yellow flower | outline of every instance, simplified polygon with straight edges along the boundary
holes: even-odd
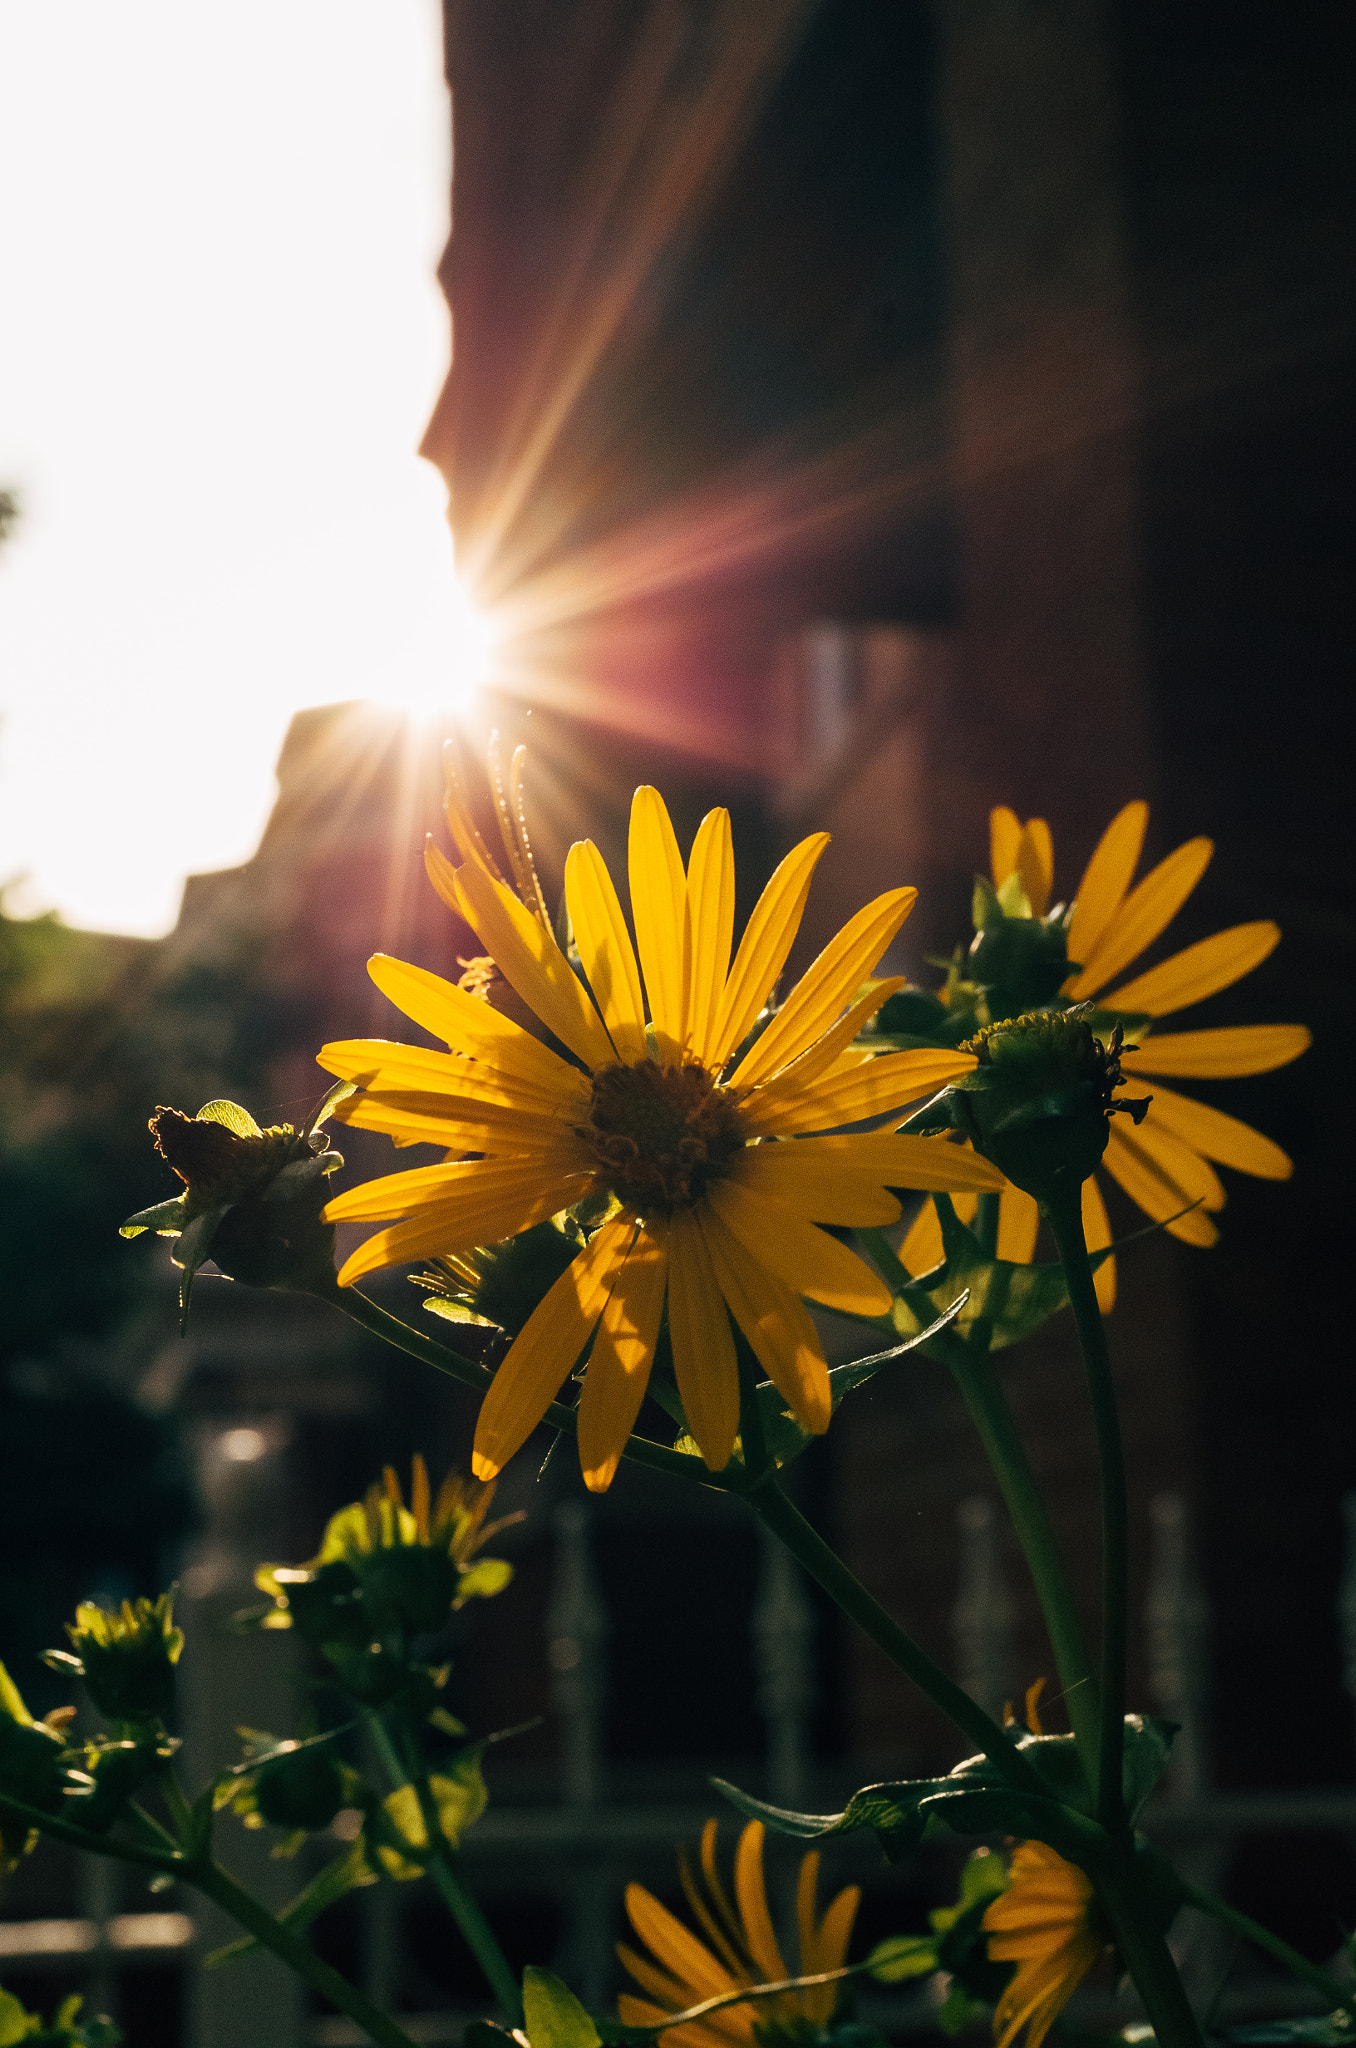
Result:
[[[992,2022],[996,2048],[1007,2048],[1024,2026],[1027,2030],[1026,2048],[1039,2048],[1052,2024],[1107,1944],[1089,1923],[1094,1890],[1084,1873],[1043,1843],[1020,1843],[1011,1860],[1008,1888],[991,1902],[983,1917],[991,1961],[1016,1963],[1017,1969],[998,2002]]]
[[[1278,1145],[1239,1120],[1165,1086],[1160,1078],[1233,1078],[1270,1071],[1299,1057],[1312,1041],[1307,1028],[1290,1024],[1215,1028],[1160,1034],[1157,1021],[1223,990],[1259,965],[1280,941],[1280,927],[1268,920],[1239,925],[1199,941],[1128,981],[1119,977],[1161,935],[1201,878],[1214,850],[1211,840],[1199,837],[1178,848],[1132,888],[1148,818],[1147,804],[1133,801],[1111,822],[1088,863],[1064,926],[1070,972],[1060,990],[1059,1005],[1093,1003],[1097,1021],[1123,1019],[1128,1048],[1120,1057],[1126,1082],[1152,1076],[1151,1104],[1142,1123],[1133,1130],[1113,1125],[1101,1164],[1136,1204],[1183,1242],[1212,1246],[1219,1235],[1211,1218],[1227,1198],[1214,1164],[1270,1179],[1288,1178],[1293,1163]],[[1053,841],[1045,820],[1021,821],[1005,806],[990,813],[993,880],[1007,916],[1045,918],[1053,884]],[[998,1257],[1026,1263],[1034,1254],[1039,1218],[1033,1198],[1008,1184],[1000,1201]],[[923,1273],[942,1259],[941,1238],[933,1206],[926,1203],[900,1250],[910,1272]],[[1090,1250],[1111,1244],[1111,1225],[1095,1178],[1083,1185],[1083,1223]],[[1115,1301],[1115,1261],[1108,1258],[1097,1271],[1098,1296],[1105,1310]],[[966,1222],[976,1213],[973,1199],[960,1198],[956,1210]]]
[[[711,1470],[728,1463],[738,1426],[739,1386],[730,1316],[804,1428],[822,1433],[831,1417],[827,1366],[802,1294],[832,1309],[875,1316],[889,1309],[889,1290],[858,1256],[821,1227],[890,1223],[900,1211],[889,1189],[998,1188],[1002,1177],[984,1161],[947,1141],[842,1129],[886,1114],[975,1064],[952,1049],[899,1052],[868,1061],[849,1049],[857,1031],[900,981],[862,984],[912,907],[916,891],[897,887],[865,906],[824,949],[758,1036],[746,1047],[795,937],[825,833],[806,839],[784,859],[758,901],[731,965],[735,879],[728,812],[715,809],[700,825],[686,870],[659,792],[640,788],[631,807],[629,877],[637,944],[633,947],[611,877],[592,842],[575,843],[566,861],[565,900],[585,980],[558,946],[540,900],[525,902],[503,881],[472,826],[448,804],[461,866],[430,850],[434,886],[475,931],[510,988],[552,1037],[548,1045],[496,1007],[422,969],[379,955],[369,965],[374,981],[408,1015],[448,1045],[448,1053],[381,1040],[329,1044],[319,1063],[362,1086],[340,1112],[350,1124],[444,1147],[445,1162],[367,1183],[328,1204],[327,1220],[402,1218],[361,1245],[338,1276],[344,1286],[379,1268],[507,1238],[588,1198],[612,1197],[613,1209],[518,1333],[480,1410],[472,1469],[489,1480],[522,1445],[591,1343],[577,1417],[581,1463],[591,1489],[607,1487],[641,1405],[666,1308],[679,1394],[692,1435]]]
[[[717,1823],[712,1819],[703,1830],[700,1861],[703,1886],[694,1877],[684,1856],[680,1856],[680,1874],[688,1905],[707,1939],[701,1940],[639,1884],[631,1884],[624,1895],[628,1917],[648,1956],[618,1943],[619,1960],[649,1997],[620,1996],[618,2014],[626,2025],[649,2026],[672,2014],[745,1986],[785,1980],[789,1975],[772,1929],[763,1872],[764,1825],[750,1821],[741,1834],[735,1860],[735,1902],[732,1906],[718,1874],[715,1858]],[[782,2022],[793,2035],[831,2020],[840,1987],[832,1983],[725,2007],[661,2036],[675,2048],[745,2048],[767,2022]],[[820,1919],[815,1908],[819,1855],[813,1851],[802,1859],[796,1894],[801,1976],[840,1970],[844,1963],[861,1894],[856,1886],[841,1890]]]

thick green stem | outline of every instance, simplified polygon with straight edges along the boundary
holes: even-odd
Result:
[[[1041,1204],[1052,1228],[1063,1267],[1084,1360],[1099,1453],[1102,1498],[1103,1570],[1101,1701],[1098,1782],[1098,1818],[1112,1833],[1124,1828],[1122,1765],[1126,1683],[1126,1652],[1128,1621],[1128,1511],[1123,1446],[1103,1321],[1083,1231],[1079,1188],[1072,1188]]]
[[[1356,2014],[1356,1992],[1304,1956],[1267,1928],[1200,1887],[1188,1884],[1184,1888],[1185,1902],[1214,1918],[1275,1959],[1301,1979],[1315,1986],[1334,2009],[1338,2008]]]
[[[995,1765],[1011,1786],[1047,1798],[1048,1790],[1003,1729],[900,1628],[793,1505],[771,1477],[764,1484],[749,1491],[748,1498],[758,1516],[848,1617],[856,1622],[901,1671],[917,1685]]]
[[[335,1283],[311,1290],[377,1337],[483,1395],[493,1383],[494,1373],[469,1357],[422,1334],[351,1288],[341,1288]],[[683,1480],[727,1490],[740,1490],[737,1481],[709,1472],[701,1460],[633,1435],[628,1439],[624,1455],[630,1460]],[[576,1411],[558,1402],[550,1402],[542,1419],[556,1429],[573,1434],[577,1431]]]
[[[523,2013],[520,1989],[479,1904],[462,1879],[458,1860],[451,1849],[436,1846],[427,1872],[481,1967],[512,2028],[522,2026]]]
[[[1067,1574],[1043,1497],[1036,1482],[991,1354],[986,1345],[970,1342],[949,1330],[922,1348],[951,1370],[981,1438],[1024,1553],[1039,1598],[1065,1702],[1089,1786],[1095,1790],[1099,1731],[1098,1691]],[[890,1286],[898,1293],[913,1289],[914,1283],[881,1231],[865,1230],[858,1234]]]
[[[967,1359],[952,1366],[953,1373],[983,1443],[1020,1542],[1037,1591],[1056,1664],[1062,1694],[1090,1788],[1096,1788],[1099,1749],[1099,1694],[1070,1586],[1044,1500],[1038,1488],[990,1354],[973,1350]]]
[[[1150,1898],[1135,1866],[1135,1850],[1122,1838],[1106,1856],[1099,1857],[1090,1874],[1122,1959],[1133,1980],[1160,2048],[1203,2048],[1201,2033]]]
[[[378,2048],[416,2048],[410,2036],[337,1971],[315,1954],[308,1944],[281,1923],[213,1861],[186,1872],[188,1881],[217,1903],[252,1936],[281,1959],[312,1988],[324,1996],[362,2028]]]
[[[370,1724],[375,1745],[394,1786],[412,1785],[417,1795],[429,1847],[425,1871],[439,1893],[480,1966],[512,2027],[522,2023],[521,1993],[515,1977],[480,1906],[462,1880],[455,1856],[442,1831],[441,1818],[412,1734],[406,1745],[411,1754],[405,1757],[380,1716],[375,1716]],[[420,1854],[416,1845],[407,1844],[413,1857]]]

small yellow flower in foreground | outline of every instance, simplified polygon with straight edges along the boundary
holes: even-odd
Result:
[[[1191,945],[1138,976],[1121,981],[1122,973],[1162,934],[1204,874],[1214,849],[1211,840],[1199,837],[1178,848],[1132,888],[1148,819],[1148,805],[1140,800],[1126,805],[1105,831],[1084,872],[1064,928],[1070,971],[1060,991],[1058,1007],[1090,1002],[1108,1026],[1120,1018],[1128,1045],[1120,1060],[1127,1083],[1152,1076],[1152,1095],[1146,1119],[1135,1129],[1114,1125],[1101,1163],[1138,1206],[1183,1242],[1212,1246],[1219,1235],[1210,1217],[1225,1206],[1226,1193],[1212,1162],[1271,1180],[1290,1177],[1293,1162],[1277,1144],[1239,1120],[1165,1086],[1162,1079],[1235,1078],[1267,1072],[1300,1057],[1312,1040],[1306,1027],[1291,1024],[1227,1027],[1158,1034],[1158,1021],[1205,1000],[1241,979],[1269,955],[1282,936],[1276,923],[1264,920],[1235,926]],[[1054,856],[1050,828],[1041,818],[1023,822],[1002,806],[990,813],[993,882],[1007,916],[1044,918],[1053,888]],[[1033,1257],[1039,1218],[1033,1198],[1007,1185],[1000,1204],[998,1257],[1023,1264]],[[932,1205],[927,1203],[900,1250],[904,1264],[916,1274],[927,1270],[942,1258],[940,1235]],[[1090,1250],[1109,1246],[1112,1232],[1095,1178],[1083,1186],[1083,1222]],[[1115,1300],[1115,1261],[1108,1259],[1097,1273],[1098,1295],[1105,1309]],[[963,1221],[974,1216],[974,1201],[963,1197],[956,1205]]]
[[[679,1391],[691,1433],[711,1470],[728,1463],[738,1426],[739,1391],[731,1316],[803,1427],[821,1433],[831,1419],[827,1366],[802,1295],[846,1313],[884,1314],[891,1295],[865,1262],[820,1226],[886,1225],[900,1214],[892,1189],[994,1189],[1002,1178],[988,1163],[949,1142],[842,1128],[887,1115],[975,1064],[951,1049],[896,1052],[870,1061],[849,1049],[858,1031],[900,981],[862,985],[912,907],[916,891],[897,887],[869,904],[831,941],[747,1050],[742,1050],[790,951],[826,834],[811,836],[786,856],[759,899],[731,964],[735,883],[729,813],[713,810],[699,828],[686,869],[659,792],[640,788],[631,807],[629,869],[636,947],[597,847],[576,842],[566,861],[565,900],[586,983],[559,948],[541,904],[510,889],[454,801],[448,816],[463,864],[429,853],[430,876],[445,899],[471,925],[510,988],[560,1047],[557,1051],[494,1006],[422,969],[379,955],[369,965],[374,982],[449,1052],[364,1039],[325,1046],[319,1063],[361,1086],[339,1112],[347,1123],[444,1148],[445,1161],[363,1185],[328,1204],[327,1220],[403,1218],[362,1245],[338,1275],[344,1286],[377,1269],[508,1238],[590,1197],[611,1195],[616,1206],[518,1333],[480,1410],[472,1469],[490,1480],[523,1444],[590,1343],[578,1418],[581,1467],[594,1491],[608,1486],[643,1399],[665,1309]]]
[[[991,1902],[983,1917],[991,1961],[1016,1963],[1017,1969],[996,2006],[993,2025],[996,2048],[1008,2048],[1023,2027],[1027,2028],[1026,2048],[1039,2048],[1052,2024],[1107,1944],[1089,1923],[1094,1891],[1085,1874],[1042,1843],[1024,1842],[1012,1856],[1008,1888]]]
[[[686,1900],[706,1939],[700,1939],[639,1884],[631,1884],[624,1895],[628,1917],[648,1956],[619,1943],[617,1953],[627,1971],[648,1995],[645,2000],[624,1993],[619,1999],[618,2014],[626,2025],[647,2026],[711,1998],[748,1986],[834,1971],[843,1967],[861,1894],[855,1885],[839,1892],[820,1919],[815,1914],[819,1853],[809,1852],[801,1862],[797,1898],[800,1970],[787,1970],[772,1929],[763,1874],[764,1825],[754,1820],[743,1829],[736,1854],[734,1903],[729,1900],[715,1865],[717,1822],[704,1826],[701,1847],[701,1885],[680,1855],[680,1872]],[[832,2017],[840,1986],[832,1983],[726,2007],[662,2035],[675,2048],[746,2048],[755,2041],[755,2027],[775,2032],[779,2021],[793,2038],[803,2033],[806,2022],[823,2027]]]

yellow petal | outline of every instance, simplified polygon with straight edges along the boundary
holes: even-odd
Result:
[[[614,1051],[600,1018],[551,934],[508,889],[469,865],[458,871],[457,882],[471,924],[510,985],[540,1020],[587,1066],[594,1068],[613,1062]]]
[[[747,1104],[760,1118],[770,1105],[787,1103],[820,1079],[842,1076],[871,1061],[872,1053],[851,1043],[891,993],[907,985],[907,978],[902,976],[873,981],[832,1027],[794,1061],[786,1065],[753,1092]]]
[[[822,1141],[809,1138],[748,1147],[730,1163],[729,1178],[741,1187],[787,1205],[805,1219],[838,1226],[888,1225],[899,1219],[900,1204],[866,1162],[847,1154],[823,1152]]]
[[[491,1005],[426,970],[379,953],[368,961],[368,972],[375,985],[408,1016],[448,1044],[454,1052],[469,1055],[542,1091],[556,1092],[568,1099],[587,1092],[587,1085],[578,1071]]]
[[[1293,1163],[1281,1147],[1239,1120],[1157,1084],[1143,1128],[1157,1127],[1207,1158],[1249,1174],[1268,1179],[1283,1180],[1292,1176]]]
[[[861,1896],[860,1887],[850,1886],[840,1891],[828,1907],[812,1945],[816,1959],[813,1964],[802,1961],[804,1974],[817,1974],[843,1968]],[[808,1989],[801,1994],[802,2004],[809,2018],[823,2026],[831,2018],[838,1998],[839,1986],[833,1983]]]
[[[335,1120],[345,1127],[383,1132],[400,1143],[430,1143],[456,1154],[474,1152],[522,1157],[556,1148],[568,1127],[561,1116],[549,1117],[495,1105],[469,1106],[460,1114],[455,1103],[439,1097],[407,1092],[367,1092],[348,1099],[335,1113]]]
[[[1132,1137],[1113,1126],[1102,1161],[1106,1169],[1125,1191],[1153,1220],[1165,1223],[1171,1235],[1203,1248],[1216,1243],[1218,1232],[1200,1206],[1181,1216],[1177,1214],[1197,1197],[1188,1194],[1139,1143],[1138,1134]]]
[[[710,1067],[714,1070],[723,1065],[751,1028],[781,971],[799,928],[815,866],[829,842],[828,833],[818,833],[799,843],[780,863],[761,894],[746,927],[721,998],[710,1053]]]
[[[1297,1059],[1312,1043],[1312,1033],[1304,1026],[1285,1024],[1231,1027],[1142,1037],[1139,1047],[1128,1049],[1121,1055],[1125,1073],[1192,1078],[1234,1078],[1270,1071]]]
[[[739,1389],[735,1350],[724,1299],[714,1273],[704,1235],[692,1211],[678,1211],[669,1226],[668,1315],[676,1381],[689,1429],[709,1470],[723,1470],[731,1455],[739,1419]]]
[[[1009,1182],[1003,1186],[1000,1198],[997,1243],[997,1258],[1016,1264],[1030,1263],[1034,1254],[1040,1219],[1039,1208],[1033,1197]]]
[[[691,970],[687,1022],[687,1044],[692,1058],[711,1067],[717,1017],[730,963],[735,899],[735,873],[729,812],[722,807],[707,813],[696,834],[689,862],[687,884],[691,941]]]
[[[1206,838],[1197,838],[1179,847],[1138,884],[1112,918],[1083,969],[1064,991],[1073,1001],[1081,1001],[1102,988],[1160,935],[1199,881],[1211,857],[1214,845]]]
[[[430,839],[425,846],[424,863],[428,879],[443,902],[458,918],[465,920],[461,897],[457,881],[457,869]]]
[[[888,1313],[892,1297],[889,1290],[859,1256],[785,1205],[753,1193],[728,1178],[709,1187],[706,1199],[724,1224],[752,1256],[796,1292],[830,1307],[872,1317]]]
[[[697,1211],[716,1278],[728,1306],[768,1378],[781,1393],[803,1428],[816,1435],[827,1429],[832,1411],[827,1367],[814,1325],[801,1300],[733,1237],[708,1205]]]
[[[1068,959],[1081,968],[1088,964],[1096,947],[1122,905],[1140,856],[1148,815],[1148,806],[1141,800],[1126,805],[1107,828],[1092,855],[1077,892],[1068,933]]]
[[[990,813],[991,874],[995,887],[1000,887],[1016,869],[1018,846],[1021,838],[1022,824],[1016,813],[1006,806],[997,806]]]
[[[576,841],[567,856],[565,871],[566,904],[584,972],[620,1061],[631,1065],[646,1057],[645,1018],[639,971],[614,884],[595,844]]]
[[[763,1874],[763,1823],[751,1820],[741,1833],[735,1860],[735,1893],[751,1956],[764,1981],[775,1982],[789,1975],[772,1929]]]
[[[586,1156],[576,1140],[564,1159],[545,1162],[537,1156],[438,1164],[393,1174],[362,1184],[335,1197],[324,1209],[324,1221],[333,1222],[411,1216],[434,1207],[445,1207],[451,1218],[462,1206],[469,1211],[478,1200],[493,1208],[507,1196],[535,1200],[537,1189],[565,1173],[580,1172]]]
[[[330,1042],[320,1050],[316,1063],[341,1078],[359,1080],[365,1088],[379,1093],[406,1092],[448,1098],[454,1112],[463,1101],[499,1105],[531,1115],[551,1115],[561,1108],[588,1102],[589,1085],[586,1077],[558,1062],[569,1083],[544,1085],[521,1078],[497,1064],[393,1041],[362,1039]]]
[[[645,987],[661,1059],[674,1063],[681,1059],[685,1030],[686,995],[690,966],[690,943],[686,875],[668,812],[657,790],[644,785],[636,790],[632,804],[629,839],[629,870],[631,905]]]
[[[381,1268],[504,1239],[532,1226],[582,1198],[591,1190],[592,1180],[579,1175],[543,1180],[536,1162],[526,1162],[522,1188],[504,1187],[494,1202],[487,1201],[481,1185],[470,1182],[453,1197],[368,1238],[348,1259],[338,1275],[339,1284],[346,1287],[366,1274]]]
[[[1103,999],[1105,1008],[1143,1013],[1155,1018],[1197,1003],[1240,979],[1269,955],[1281,937],[1280,928],[1269,920],[1234,927],[1190,946]]]
[[[899,1258],[908,1273],[915,1278],[941,1265],[945,1257],[940,1225],[934,1203],[930,1199],[924,1202],[899,1248]]]
[[[761,1136],[831,1129],[888,1112],[941,1087],[977,1064],[973,1055],[944,1050],[920,1049],[882,1055],[843,1073],[833,1073],[790,1094],[781,1090],[782,1074],[765,1090],[756,1091],[743,1106],[746,1125]]]
[[[1094,1253],[1112,1244],[1112,1231],[1103,1199],[1094,1177],[1083,1182],[1081,1202],[1084,1235],[1088,1253]],[[1099,1305],[1104,1316],[1112,1310],[1116,1297],[1116,1260],[1114,1255],[1098,1265],[1094,1278]]]
[[[1035,918],[1043,917],[1048,907],[1053,879],[1053,844],[1049,824],[1043,819],[1030,819],[1022,830],[1017,849],[1015,865]]]
[[[463,861],[471,861],[497,880],[503,879],[475,824],[462,781],[455,742],[447,741],[443,750],[443,765],[445,792],[444,811],[452,839]]]
[[[499,1366],[481,1408],[475,1434],[472,1464],[476,1478],[492,1480],[528,1438],[578,1359],[599,1318],[635,1233],[634,1220],[625,1215],[604,1225],[537,1306]]]
[[[700,1940],[657,1899],[637,1883],[627,1885],[624,1896],[627,1915],[636,1934],[685,1992],[693,1992],[692,2003],[736,1988],[736,1982]]]
[[[781,1009],[754,1043],[732,1077],[733,1086],[751,1086],[790,1062],[814,1043],[839,1016],[908,915],[917,899],[917,890],[905,886],[883,894],[857,912],[828,945],[795,986]]]
[[[591,1352],[578,1409],[579,1453],[586,1485],[593,1492],[604,1492],[610,1485],[646,1391],[663,1309],[667,1269],[666,1253],[655,1235],[641,1230],[607,1300]]]
[[[816,1896],[820,1854],[812,1851],[803,1856],[798,1877],[796,1902],[797,1926],[801,1975],[819,1974],[824,1967],[819,1960],[818,1931],[816,1921]]]

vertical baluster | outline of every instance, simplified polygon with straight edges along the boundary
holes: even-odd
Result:
[[[559,1507],[554,1518],[556,1541],[555,1581],[547,1619],[547,1647],[552,1676],[552,1702],[562,1728],[562,1792],[567,1805],[588,1808],[601,1797],[603,1773],[603,1717],[606,1699],[606,1644],[609,1631],[608,1617],[592,1570],[586,1507],[572,1501]]]
[[[1166,1492],[1150,1501],[1151,1560],[1143,1614],[1149,1694],[1159,1712],[1180,1724],[1164,1789],[1171,1798],[1189,1798],[1200,1794],[1207,1782],[1205,1714],[1207,1683],[1208,1608],[1192,1551],[1187,1504],[1181,1495]]]
[[[815,1701],[813,1666],[814,1614],[795,1563],[778,1540],[762,1529],[762,1566],[758,1599],[751,1619],[755,1659],[759,1678],[758,1705],[767,1727],[767,1789],[772,1803],[799,1808],[807,1796],[809,1757],[808,1720]]]
[[[554,1520],[556,1542],[555,1579],[547,1617],[547,1652],[552,1675],[552,1703],[562,1729],[562,1794],[565,1804],[582,1814],[601,1800],[604,1777],[604,1728],[606,1707],[608,1615],[593,1572],[589,1538],[589,1512],[581,1502],[567,1502],[557,1509]],[[613,1885],[603,1862],[585,1852],[572,1867],[564,1894],[564,1928],[554,1967],[592,2008],[599,2009],[606,2000],[612,1967]]]
[[[1356,1707],[1356,1488],[1344,1494],[1341,1505],[1345,1530],[1344,1565],[1337,1603],[1339,1644],[1341,1653],[1344,1689]]]
[[[1014,1615],[1002,1563],[1000,1522],[995,1502],[990,1497],[975,1495],[962,1500],[957,1512],[960,1540],[958,1594],[950,1617],[958,1680],[968,1694],[991,1715],[1000,1713],[1009,1684],[1011,1639]]]

